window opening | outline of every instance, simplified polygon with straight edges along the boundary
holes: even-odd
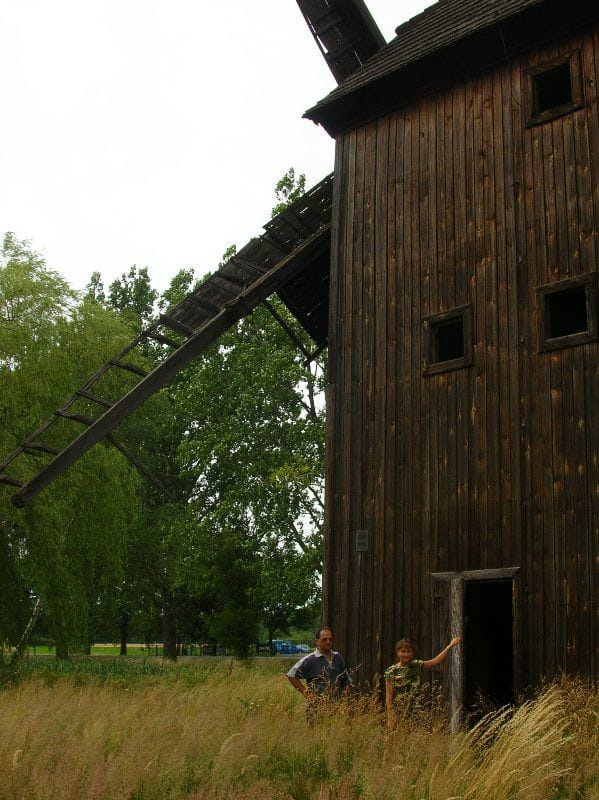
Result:
[[[465,357],[464,326],[464,322],[463,317],[460,317],[431,325],[433,340],[433,350],[431,363],[440,363]]]
[[[424,326],[423,349],[423,371],[425,375],[431,375],[446,371],[470,366],[472,359],[472,309],[470,304],[428,316],[423,319]]]
[[[586,298],[586,288],[584,284],[576,287],[560,291],[553,292],[546,295],[547,330],[549,338],[556,338],[588,331],[587,305]]]
[[[573,102],[572,83],[571,79],[570,60],[565,63],[540,73],[534,76],[534,91],[535,113],[537,115]]]

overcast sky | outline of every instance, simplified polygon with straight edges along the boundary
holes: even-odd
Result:
[[[76,288],[83,288],[94,270],[101,272],[107,284],[134,264],[148,267],[153,283],[162,290],[180,267],[193,267],[198,275],[215,267],[227,245],[241,245],[260,232],[274,203],[274,185],[290,166],[306,174],[308,186],[317,182],[333,168],[333,142],[323,130],[301,117],[303,112],[336,86],[294,0],[41,0],[5,0],[0,6],[0,67],[3,113],[0,153],[0,232],[10,231],[27,240]],[[388,42],[398,24],[419,12],[433,0],[366,0],[370,10]]]

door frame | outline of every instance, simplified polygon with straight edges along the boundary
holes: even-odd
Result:
[[[432,625],[433,653],[440,651],[446,644],[443,639],[447,634],[445,627],[449,626],[452,636],[464,636],[464,590],[466,581],[501,581],[510,580],[512,585],[512,634],[513,656],[513,683],[515,692],[521,691],[520,610],[520,582],[519,577],[520,567],[431,573],[431,606],[434,610]],[[465,671],[464,666],[464,651],[461,647],[454,650],[449,660],[448,667],[441,681],[450,721],[451,730],[455,732],[461,725],[463,720]]]

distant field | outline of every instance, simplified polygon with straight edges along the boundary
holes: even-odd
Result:
[[[144,645],[134,644],[130,644],[127,649],[128,651],[127,655],[133,657],[162,656],[162,645],[152,645],[149,651]],[[120,653],[120,646],[108,644],[97,644],[92,646],[91,651],[91,655],[99,655],[118,656]],[[46,646],[28,647],[28,653],[32,655],[55,655],[55,648]]]
[[[324,704],[315,710],[312,725],[307,721],[303,701],[284,678],[285,660],[264,659],[249,666],[206,659],[168,666],[155,659],[87,659],[65,662],[53,659],[27,659],[17,675],[5,673],[0,699],[0,800],[359,800],[599,800],[599,695],[576,682],[547,687],[537,699],[510,713],[492,716],[472,730],[450,735],[438,708],[427,703],[398,719],[395,731],[385,728],[377,697],[351,699],[338,705]]]
[[[162,657],[163,653],[163,649],[161,644],[152,644],[149,649],[145,645],[137,644],[129,644],[127,650],[127,657],[135,658]],[[97,644],[92,646],[91,651],[91,656],[99,656],[120,657],[120,646],[108,644]],[[36,646],[27,648],[28,654],[34,656],[42,656],[55,655],[55,648],[46,646]],[[180,657],[181,659],[190,658],[206,658],[212,660],[223,658],[230,658],[230,656],[202,656],[199,646],[193,647],[193,652]],[[277,657],[296,660],[301,656],[297,654],[278,654]],[[272,656],[260,654],[254,658],[272,658]]]

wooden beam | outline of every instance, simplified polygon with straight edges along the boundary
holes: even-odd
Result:
[[[175,340],[161,334],[155,332],[147,333],[147,339],[152,339],[173,349],[177,349],[180,345],[180,343],[175,341]]]
[[[320,355],[323,351],[327,349],[328,345],[328,341],[324,341],[326,342],[314,351],[308,355],[304,364],[306,367]]]
[[[203,297],[198,296],[194,294],[187,295],[182,302],[192,305],[205,311],[214,314],[218,313],[221,309],[221,306],[219,306],[213,302]]]
[[[56,416],[66,419],[79,422],[84,425],[89,426],[93,425],[94,421],[93,419],[80,414],[72,413],[65,412],[61,410],[58,410],[54,412]]]
[[[181,322],[168,315],[161,315],[159,318],[160,323],[167,327],[168,327],[175,331],[179,332],[188,337],[194,336],[194,329],[184,323]]]
[[[3,483],[13,487],[20,488],[24,486],[23,483],[9,476],[0,474],[0,483]]]
[[[94,395],[87,391],[79,389],[81,390],[76,390],[75,394],[88,400],[105,408],[110,408],[112,404],[110,401],[104,399]]]
[[[269,312],[287,334],[292,341],[301,352],[308,359],[310,355],[309,351],[305,348],[303,344],[297,337],[293,331],[270,303],[264,299],[263,304]]]
[[[145,370],[131,363],[117,360],[111,360],[109,363],[113,366],[117,367],[130,372],[137,375],[141,377],[145,377],[149,374]]]
[[[228,263],[232,263],[242,270],[244,269],[249,270],[255,275],[261,275],[265,274],[265,270],[261,268],[256,264],[252,262],[250,262],[235,255],[230,258]]]
[[[105,438],[124,455],[139,471],[144,477],[158,488],[169,500],[173,499],[161,480],[150,470],[124,445],[120,442],[109,432]]]
[[[58,449],[42,443],[34,443],[28,442],[22,444],[23,450],[33,452],[39,452],[47,454],[56,455],[60,452]]]
[[[174,352],[118,401],[17,492],[11,499],[17,507],[22,507],[121,422],[153,394],[168,383],[172,378],[245,314],[247,308],[254,308],[296,275],[330,247],[330,226],[326,226],[285,257],[214,317],[208,321]],[[172,321],[162,318],[166,324]]]

